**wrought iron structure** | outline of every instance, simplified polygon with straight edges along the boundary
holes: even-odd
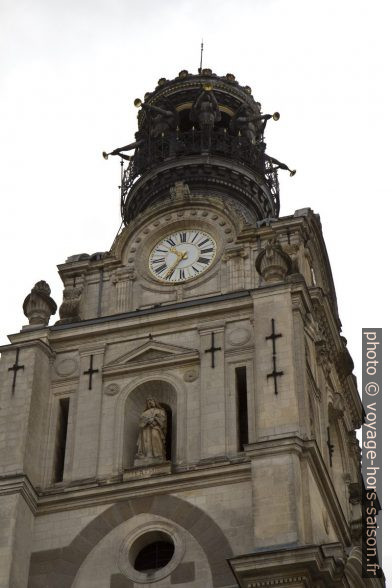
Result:
[[[121,210],[123,219],[126,215],[125,204],[133,186],[140,176],[167,161],[197,155],[213,155],[220,156],[239,162],[261,176],[265,181],[270,189],[274,206],[274,216],[278,217],[280,208],[279,191],[279,186],[277,170],[273,165],[269,156],[265,154],[265,144],[262,140],[253,144],[243,137],[231,135],[225,128],[214,129],[208,138],[204,133],[193,128],[191,131],[178,131],[170,135],[163,134],[158,138],[146,137],[143,142],[136,150],[122,176],[121,195]]]

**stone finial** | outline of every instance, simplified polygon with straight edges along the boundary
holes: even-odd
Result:
[[[270,240],[265,247],[256,258],[255,265],[257,271],[266,283],[271,283],[283,281],[291,270],[291,260],[288,254],[284,252],[280,244],[275,240]]]
[[[23,312],[28,319],[30,325],[41,325],[46,326],[48,323],[51,315],[55,314],[57,307],[56,303],[50,296],[51,291],[47,282],[42,280],[36,283],[29,294],[25,299],[23,305]]]
[[[60,307],[59,311],[60,319],[58,322],[60,324],[80,321],[79,308],[80,303],[83,290],[83,286],[65,286],[63,293],[63,301]]]

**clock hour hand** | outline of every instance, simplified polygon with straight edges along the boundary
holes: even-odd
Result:
[[[170,252],[171,252],[182,258],[187,258],[186,257],[186,252],[179,252],[174,246],[170,248]],[[185,253],[185,257],[184,256]]]

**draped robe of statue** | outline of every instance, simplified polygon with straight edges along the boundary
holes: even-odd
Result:
[[[139,434],[137,442],[137,460],[160,460],[165,461],[166,457],[166,446],[167,418],[166,411],[153,399],[148,399],[145,411],[141,414],[139,422]]]

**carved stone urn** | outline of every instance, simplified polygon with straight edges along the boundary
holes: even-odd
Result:
[[[256,258],[255,265],[257,271],[265,282],[270,283],[284,281],[287,275],[290,273],[292,264],[289,255],[284,252],[280,244],[274,240],[270,240],[265,247]]]
[[[51,291],[49,285],[44,281],[40,281],[35,284],[30,293],[25,299],[23,305],[23,309],[25,316],[27,316],[30,325],[41,325],[46,326],[48,323],[51,315],[55,314],[57,307],[56,303],[50,296]]]

